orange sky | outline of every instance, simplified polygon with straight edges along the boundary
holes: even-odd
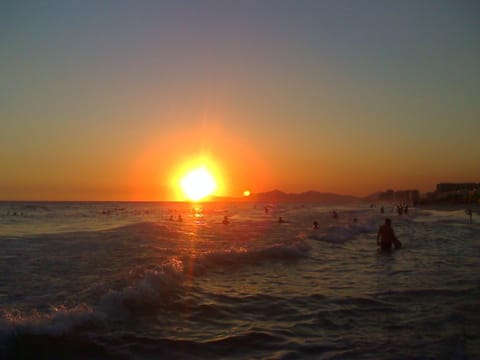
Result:
[[[346,7],[336,2],[294,2],[276,7],[276,2],[207,3],[143,2],[130,6],[114,2],[97,7],[95,3],[73,2],[58,6],[32,2],[13,2],[0,13],[2,28],[0,55],[0,76],[3,90],[0,99],[0,200],[180,200],[178,181],[184,171],[205,159],[218,179],[218,196],[241,196],[245,189],[260,192],[277,189],[289,192],[317,191],[364,196],[388,188],[433,191],[437,182],[480,182],[480,71],[480,32],[475,3],[439,4],[435,1],[419,4],[352,2]]]
[[[150,134],[144,143],[138,143],[136,147],[126,149],[119,144],[117,150],[104,155],[100,146],[97,151],[75,155],[70,150],[41,159],[32,159],[31,167],[14,173],[20,180],[10,182],[12,188],[3,187],[3,198],[22,200],[127,200],[131,201],[170,200],[186,200],[180,188],[180,178],[188,171],[200,165],[206,165],[216,179],[218,185],[215,196],[242,196],[244,190],[258,192],[280,189],[287,192],[299,192],[312,190],[364,196],[378,190],[415,188],[424,191],[433,190],[435,183],[441,181],[470,180],[467,170],[464,178],[454,175],[449,178],[440,171],[445,159],[402,158],[402,154],[393,153],[365,155],[368,148],[353,154],[350,149],[342,147],[331,149],[333,145],[307,144],[287,139],[292,134],[285,134],[284,145],[280,146],[272,144],[279,139],[279,131],[274,140],[253,134],[249,137],[241,134],[236,136],[228,133],[218,125],[206,125],[188,128],[168,135]],[[383,163],[382,158],[392,156],[390,166],[387,158]],[[27,173],[36,166],[40,171]]]

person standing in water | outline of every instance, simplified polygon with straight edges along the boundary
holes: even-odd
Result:
[[[384,224],[379,228],[377,236],[377,243],[383,251],[387,251],[392,249],[393,244],[396,250],[401,247],[401,243],[396,237],[393,229],[391,225],[391,219],[386,218]]]
[[[472,223],[472,210],[469,208],[468,207],[465,211],[467,215],[468,217],[469,215],[470,223]]]

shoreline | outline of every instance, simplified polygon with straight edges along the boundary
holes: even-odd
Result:
[[[473,213],[475,213],[480,214],[480,204],[476,203],[453,204],[447,203],[430,203],[428,204],[418,204],[414,207],[418,209],[429,210],[433,210],[452,211],[465,210],[469,208],[471,209]]]

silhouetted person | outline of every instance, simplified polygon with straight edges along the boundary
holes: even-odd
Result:
[[[268,214],[269,213],[269,209],[268,206],[265,206],[264,208],[265,214]]]
[[[338,218],[338,213],[334,210],[332,213],[333,218],[336,219]]]
[[[403,209],[401,205],[397,205],[397,209],[398,215],[402,215],[403,211]]]
[[[466,212],[467,216],[469,216],[470,222],[471,224],[472,222],[472,210],[469,208],[467,208],[465,212]]]
[[[181,215],[178,215],[177,221],[180,222],[184,221],[183,220]]]
[[[314,221],[313,224],[313,229],[318,229],[319,227],[319,225],[317,221]]]
[[[392,249],[392,244],[397,249],[401,247],[401,243],[396,237],[393,229],[391,225],[391,220],[388,218],[385,219],[385,224],[381,226],[378,231],[377,238],[377,243],[383,251],[387,251]]]
[[[224,225],[227,225],[231,222],[229,221],[227,216],[224,216],[224,218],[222,222]]]
[[[279,223],[285,223],[286,221],[281,217],[279,217],[278,220]]]
[[[356,223],[357,223],[358,219],[355,217],[354,219],[353,217],[353,222]]]
[[[380,210],[383,215],[384,212],[384,206],[382,205]]]

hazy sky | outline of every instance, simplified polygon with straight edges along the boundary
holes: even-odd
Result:
[[[102,200],[172,200],[179,172],[200,157],[209,160],[221,182],[218,195],[240,195],[243,190],[266,191],[277,188],[289,192],[315,190],[363,196],[385,188],[432,190],[437,182],[480,182],[480,1],[338,1],[223,0],[213,1],[0,1],[0,199]]]

